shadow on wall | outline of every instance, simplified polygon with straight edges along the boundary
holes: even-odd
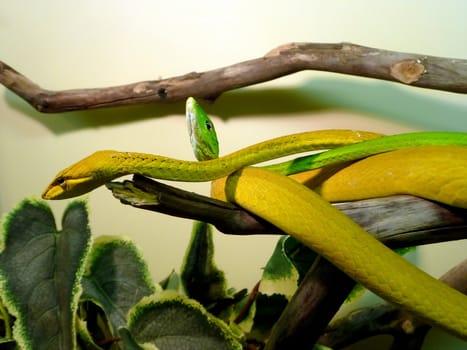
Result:
[[[427,130],[452,131],[458,131],[467,132],[467,96],[460,94],[426,89],[414,88],[393,83],[366,79],[342,79],[336,80],[326,79],[312,80],[302,86],[302,90],[307,92],[307,94],[327,105],[373,116]]]
[[[312,113],[324,110],[341,109],[364,114],[412,126],[420,129],[452,131],[467,131],[467,101],[464,95],[407,87],[393,83],[362,78],[334,77],[312,79],[296,87],[286,88],[250,87],[224,93],[213,104],[201,103],[210,115],[216,115],[224,119],[247,117],[254,115],[271,118],[280,117],[284,114],[302,113]],[[38,121],[56,134],[61,134],[84,128],[91,128],[121,124],[152,118],[158,118],[170,115],[184,116],[184,102],[172,104],[150,104],[87,110],[53,114],[44,114],[38,112],[9,90],[5,91],[5,99],[10,107]]]

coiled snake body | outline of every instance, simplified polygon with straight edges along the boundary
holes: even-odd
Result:
[[[402,306],[433,324],[438,325],[462,338],[467,339],[467,297],[433,278],[409,263],[380,243],[351,220],[334,208],[320,196],[294,180],[270,170],[258,168],[247,168],[248,166],[287,155],[313,150],[340,147],[311,157],[310,168],[363,158],[373,154],[411,147],[424,146],[444,146],[438,149],[453,155],[438,163],[439,171],[445,174],[442,191],[430,182],[425,185],[429,198],[467,208],[467,133],[415,133],[382,137],[378,134],[360,131],[326,130],[291,135],[270,140],[217,159],[199,162],[183,161],[165,157],[139,153],[110,151],[99,151],[57,174],[42,196],[46,199],[60,199],[78,196],[121,176],[128,174],[139,174],[160,179],[187,181],[210,181],[228,175],[224,191],[227,199],[269,221],[324,256],[354,279],[389,301]],[[412,181],[417,181],[417,175],[402,180],[410,191]],[[392,195],[391,188],[383,185],[379,195]],[[420,172],[424,172],[423,163],[424,159],[420,159]],[[437,176],[436,169],[431,169],[433,178]],[[454,175],[450,182],[449,171]],[[442,198],[437,197],[442,192]]]

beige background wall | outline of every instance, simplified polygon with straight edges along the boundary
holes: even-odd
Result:
[[[387,49],[459,58],[467,58],[466,23],[467,3],[462,1],[427,1],[417,4],[404,1],[234,1],[230,2],[210,1],[183,2],[179,1],[17,1],[3,0],[0,4],[0,58],[45,88],[62,89],[109,86],[206,70],[261,56],[276,46],[290,41],[331,42],[345,41]],[[389,133],[417,130],[448,130],[467,131],[467,100],[466,96],[411,88],[389,83],[318,72],[303,72],[271,82],[223,95],[207,111],[214,116],[223,154],[258,141],[297,131],[338,127],[370,130]],[[0,212],[10,211],[24,196],[39,196],[56,171],[99,149],[131,150],[193,159],[186,131],[183,103],[167,106],[155,105],[48,115],[38,113],[12,93],[0,86]],[[121,234],[130,236],[142,249],[155,279],[159,280],[173,269],[179,269],[191,228],[189,221],[141,211],[120,205],[106,189],[100,188],[88,196],[94,235]],[[231,282],[236,287],[253,287],[275,242],[272,237],[235,237],[216,234],[218,264],[226,271]],[[410,258],[436,277],[465,257],[466,241],[421,248]],[[425,349],[437,349],[448,337],[436,332]],[[209,184],[183,184],[186,189],[208,194]],[[49,203],[59,219],[67,201]]]

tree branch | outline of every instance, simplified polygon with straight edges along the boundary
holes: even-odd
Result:
[[[227,234],[245,235],[254,234],[283,234],[283,232],[259,217],[254,216],[233,204],[221,201],[194,193],[185,191],[159,182],[140,175],[133,175],[133,181],[113,182],[106,184],[106,187],[111,190],[113,195],[123,203],[138,208],[162,213],[174,216],[207,222],[213,225],[220,231]]]
[[[441,242],[467,238],[467,217],[466,210],[444,205],[408,195],[390,197],[338,203],[332,203],[338,209],[371,232],[380,240],[394,248]],[[114,196],[123,203],[138,208],[211,223],[220,231],[227,234],[245,235],[252,234],[284,234],[280,230],[263,220],[230,203],[220,201],[176,188],[139,175],[133,175],[133,181],[113,182],[106,184]]]
[[[18,95],[40,112],[50,113],[116,106],[151,103],[165,103],[181,101],[190,96],[212,100],[227,91],[268,81],[304,70],[326,71],[391,81],[419,87],[462,93],[467,93],[467,60],[446,58],[377,49],[349,43],[291,43],[277,47],[262,57],[200,73],[194,72],[179,76],[160,80],[151,80],[113,87],[53,91],[42,88],[8,65],[0,61],[0,83]]]

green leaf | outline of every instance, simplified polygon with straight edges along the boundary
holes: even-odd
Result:
[[[12,338],[12,319],[1,298],[0,299],[0,315],[1,323],[0,325],[2,340],[11,340]]]
[[[85,321],[79,318],[77,318],[77,322],[76,322],[78,334],[79,336],[78,341],[78,345],[81,345],[81,348],[88,350],[102,350],[104,349],[96,344],[95,344],[94,340],[91,335]]]
[[[128,328],[136,342],[140,344],[151,343],[161,350],[181,350],[185,349],[194,350],[228,350],[243,349],[241,344],[225,323],[209,314],[198,302],[180,295],[173,291],[165,291],[145,298],[129,313]]]
[[[92,301],[81,301],[78,311],[78,345],[84,345],[84,349],[88,350],[88,348],[92,350],[94,345],[99,347],[99,344],[105,344],[107,349],[114,349],[112,350],[122,349],[118,343],[114,346],[110,347],[110,345],[116,342],[112,340],[117,338],[114,333],[111,325],[107,316],[101,307]]]
[[[297,271],[299,275],[297,286],[299,285],[306,274],[318,256],[318,254],[311,249],[300,242],[291,236],[287,236],[283,243],[283,251],[284,253],[293,265]]]
[[[156,289],[151,279],[147,265],[137,247],[128,239],[122,237],[102,236],[95,240],[91,251],[83,281],[83,294],[81,299],[92,301],[102,308],[109,319],[115,332],[121,327],[126,325],[128,311],[144,297],[153,294]]]
[[[290,236],[282,236],[278,241],[274,250],[264,269],[261,280],[258,293],[246,317],[242,321],[241,326],[244,331],[248,333],[248,338],[263,341],[267,338],[272,327],[279,318],[288,302],[296,291],[300,281],[311,265],[317,255],[311,250]]]
[[[14,337],[22,349],[74,349],[76,340],[74,322],[80,288],[80,279],[84,270],[84,261],[90,245],[90,230],[88,224],[88,215],[84,202],[78,201],[72,202],[66,210],[62,222],[62,230],[58,232],[51,210],[44,202],[36,200],[25,200],[10,213],[3,224],[2,240],[4,248],[0,256],[1,294],[9,311],[17,318],[14,329]]]
[[[261,293],[268,295],[281,294],[289,298],[291,297],[297,288],[299,276],[297,271],[293,263],[286,253],[284,249],[285,242],[289,239],[289,236],[282,236],[278,241],[274,251],[267,263],[264,269],[261,281],[260,288]]]
[[[228,297],[225,275],[216,265],[214,261],[214,247],[212,235],[212,229],[210,225],[206,223],[197,221],[194,224],[190,243],[188,247],[182,268],[181,278],[188,296],[198,301],[205,306],[208,306],[219,300],[224,299]]]
[[[164,290],[173,290],[179,292],[183,291],[182,290],[182,285],[180,279],[180,277],[173,269],[170,274],[163,280],[159,282],[159,284],[162,288]]]
[[[288,302],[288,299],[284,295],[278,294],[266,295],[262,293],[259,293],[255,302],[255,314],[253,320],[253,326],[248,337],[261,341],[265,341],[268,337],[273,326],[277,321],[282,313]]]
[[[121,336],[124,345],[124,349],[127,350],[158,350],[158,348],[152,344],[143,344],[141,345],[136,342],[127,328],[123,327],[119,329],[120,338]]]

